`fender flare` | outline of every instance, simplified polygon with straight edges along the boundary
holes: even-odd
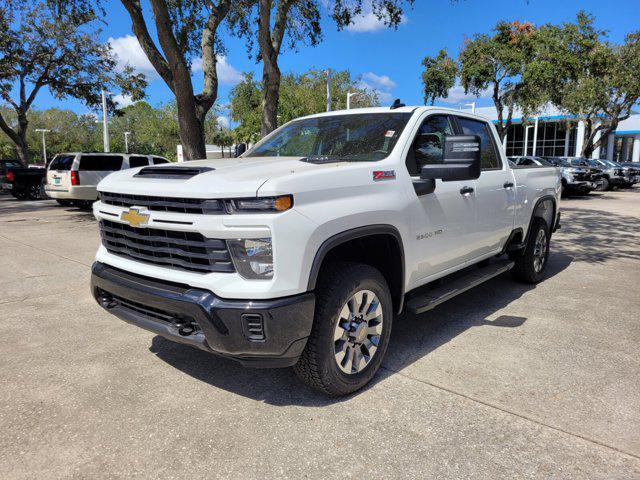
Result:
[[[307,287],[307,291],[311,291],[315,289],[321,266],[328,252],[334,248],[349,241],[356,239],[374,235],[390,235],[394,237],[399,247],[401,258],[401,298],[404,298],[405,260],[404,245],[399,231],[396,227],[386,224],[377,224],[375,225],[363,226],[341,232],[330,237],[323,242],[316,253],[312,264]]]
[[[541,204],[546,201],[551,201],[553,208],[552,218],[551,223],[549,226],[549,232],[555,232],[554,228],[557,221],[557,213],[558,209],[556,199],[553,195],[546,195],[539,198],[536,202],[532,211],[531,218],[527,230],[526,236],[524,240],[525,245],[528,241],[529,237],[533,220],[536,216],[536,212]]]

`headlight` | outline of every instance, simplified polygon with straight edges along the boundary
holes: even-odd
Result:
[[[245,279],[269,279],[273,277],[273,259],[271,238],[263,238],[259,239],[245,239],[227,240],[232,259],[238,273]]]
[[[272,197],[235,199],[229,200],[230,213],[237,212],[281,212],[290,209],[293,205],[293,197],[290,195],[282,195],[284,196]]]

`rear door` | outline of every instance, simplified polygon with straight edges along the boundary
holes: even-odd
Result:
[[[80,179],[80,184],[84,186],[91,185],[95,186],[104,178],[109,174],[122,168],[123,158],[121,155],[89,154],[81,154],[78,170]]]
[[[503,162],[493,130],[487,122],[462,116],[456,116],[460,134],[469,135],[478,135],[481,140],[481,176],[475,181],[476,189],[477,219],[474,245],[475,245],[474,259],[494,252],[502,248],[513,228],[515,197],[515,180],[509,167]]]
[[[411,222],[412,234],[410,241],[417,261],[415,276],[422,279],[438,273],[464,265],[473,251],[472,244],[472,236],[475,228],[476,206],[473,180],[444,182],[436,179],[435,192],[422,194],[414,187],[416,199],[412,208]],[[444,136],[455,134],[454,126],[449,115],[443,114],[432,114],[423,119],[406,159],[406,164],[415,186],[418,184],[420,171],[423,165],[430,163],[440,163],[442,158]]]
[[[46,182],[49,190],[68,191],[71,183],[70,174],[76,155],[70,154],[59,154],[54,157],[47,169]]]

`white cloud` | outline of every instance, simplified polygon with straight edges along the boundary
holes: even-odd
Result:
[[[126,36],[116,38],[110,37],[108,41],[118,62],[117,68],[122,69],[128,65],[134,68],[137,72],[142,73],[150,80],[158,78],[157,73],[141,47],[136,37],[132,35],[124,35]]]
[[[110,37],[108,41],[118,61],[118,67],[121,71],[126,65],[133,67],[136,71],[145,75],[149,81],[157,80],[159,76],[151,63],[142,49],[136,37],[132,35],[124,35],[126,36],[116,38]],[[233,85],[239,83],[242,79],[242,73],[229,64],[225,56],[218,57],[217,70],[220,84]],[[191,67],[192,73],[202,72],[202,58],[197,57],[193,59]]]
[[[118,94],[113,96],[112,99],[119,109],[121,109],[131,105],[136,102],[133,101],[131,96],[129,95]]]
[[[396,83],[388,76],[384,75],[378,75],[372,72],[367,72],[363,74],[359,84],[360,87],[377,93],[379,99],[382,104],[390,103],[393,99],[392,90],[396,87]]]
[[[483,98],[491,98],[491,90],[487,89],[481,92],[479,96],[476,96],[470,93],[465,94],[464,89],[461,85],[458,84],[450,89],[449,89],[447,98],[441,98],[440,100],[445,103],[453,104],[457,104]]]
[[[383,19],[379,19],[369,8],[361,15],[356,17],[351,24],[346,27],[348,31],[356,33],[373,32],[386,28],[388,28]],[[403,13],[400,23],[402,24],[407,22],[408,18]]]
[[[243,77],[242,73],[229,64],[225,56],[220,56],[217,60],[217,68],[218,80],[221,84],[234,85],[242,81]],[[193,60],[191,66],[192,73],[202,72],[202,57],[198,57]]]
[[[220,127],[225,128],[229,128],[230,126],[230,120],[228,117],[224,116],[218,116],[217,118],[217,122]]]

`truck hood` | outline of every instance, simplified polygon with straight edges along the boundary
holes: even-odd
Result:
[[[305,157],[251,157],[193,161],[169,165],[165,164],[124,170],[112,173],[98,184],[98,191],[155,196],[169,196],[191,198],[223,198],[255,196],[262,184],[273,178],[293,175],[309,170],[335,167],[335,164],[317,165],[299,161]],[[176,178],[180,175],[171,175],[170,172],[181,173],[176,169],[191,169],[200,170],[195,175],[184,178]],[[162,169],[161,175],[137,175],[140,171],[147,168]]]

